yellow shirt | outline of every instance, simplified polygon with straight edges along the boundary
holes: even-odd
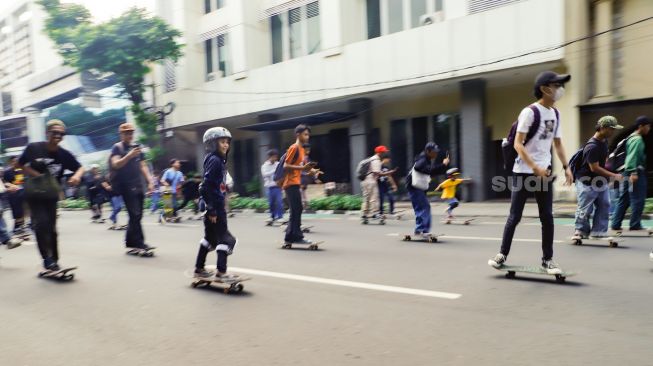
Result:
[[[441,198],[444,199],[450,199],[455,197],[457,185],[461,184],[465,180],[461,179],[446,179],[440,186],[440,187],[443,191]]]

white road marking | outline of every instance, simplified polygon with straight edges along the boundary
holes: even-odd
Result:
[[[314,283],[338,286],[371,290],[411,295],[437,298],[453,300],[458,299],[462,296],[461,294],[400,287],[358,282],[340,280],[316,277],[283,273],[235,267],[228,268],[237,273],[276,278]]]

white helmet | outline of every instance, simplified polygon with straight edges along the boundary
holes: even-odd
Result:
[[[204,133],[203,138],[203,143],[205,144],[212,141],[216,140],[220,138],[227,138],[232,139],[232,135],[231,134],[226,128],[222,127],[214,127],[209,129]]]

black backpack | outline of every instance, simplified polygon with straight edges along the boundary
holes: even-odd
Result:
[[[518,120],[513,122],[507,138],[502,144],[502,152],[504,163],[504,169],[508,174],[512,174],[512,170],[515,162],[518,156],[518,154],[514,147],[514,143],[516,138],[517,132]],[[530,105],[529,108],[534,112],[534,120],[526,136],[524,143],[525,146],[535,135],[541,122],[541,117],[539,109],[534,105]],[[559,126],[559,111],[554,108],[556,116],[556,125],[554,134],[556,133]]]
[[[281,187],[283,185],[283,181],[286,175],[285,168],[284,170],[286,160],[287,158],[287,152],[280,157],[279,163],[275,169],[273,176],[273,180],[277,183],[277,185]],[[301,161],[297,161],[296,165],[301,163]]]
[[[365,180],[369,172],[370,167],[373,156],[360,161],[357,167],[357,178],[361,181]]]
[[[589,144],[593,141],[590,139],[577,151],[573,154],[568,163],[568,165],[572,173],[574,183],[578,177],[579,179],[578,173],[582,167],[584,158],[584,151]]]
[[[609,154],[608,159],[606,164],[606,168],[610,171],[614,173],[623,172],[625,169],[625,162],[627,154],[627,141],[633,136],[631,135],[624,139],[619,142],[613,151]]]

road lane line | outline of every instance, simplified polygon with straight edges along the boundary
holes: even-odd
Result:
[[[463,295],[460,294],[436,291],[399,287],[359,282],[348,281],[317,277],[274,272],[252,269],[233,267],[229,267],[233,272],[259,276],[276,278],[299,281],[337,286],[355,288],[378,291],[395,293],[411,295],[445,299],[451,300],[458,299]]]

